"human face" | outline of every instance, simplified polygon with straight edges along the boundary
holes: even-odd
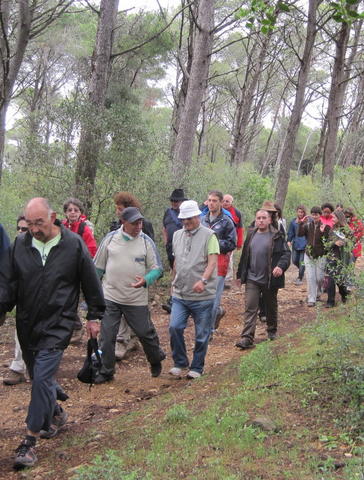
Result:
[[[210,213],[214,214],[219,214],[221,210],[222,206],[222,202],[218,196],[213,195],[209,195],[207,201],[208,208]]]
[[[123,228],[126,233],[133,237],[137,237],[140,233],[142,231],[142,227],[143,223],[142,219],[139,219],[134,222],[130,223],[132,222],[123,221]]]
[[[125,208],[126,207],[122,204],[117,205],[116,203],[115,208],[115,210],[116,214],[119,219],[121,218],[121,215]]]
[[[17,235],[24,233],[28,231],[28,227],[27,223],[23,218],[21,221],[20,219],[18,223],[17,224]]]
[[[260,210],[256,213],[255,224],[256,226],[260,232],[264,232],[268,231],[270,223],[271,223],[271,219],[267,211],[261,210]]]
[[[182,202],[182,201],[175,200],[171,200],[171,208],[175,210],[178,210]]]
[[[81,212],[79,208],[74,204],[70,203],[65,213],[66,215],[66,217],[70,223],[73,223],[78,221],[81,215]]]
[[[311,211],[311,215],[313,219],[314,223],[319,223],[320,221],[320,213],[312,213]]]
[[[328,209],[327,207],[322,210],[322,215],[327,218],[329,218],[331,216],[332,212],[329,208]]]
[[[297,209],[297,216],[300,220],[301,219],[305,216],[305,214],[304,210],[300,209]]]
[[[192,231],[196,229],[200,224],[200,217],[198,216],[193,216],[195,217],[184,218],[186,219],[181,219],[185,230],[190,231]]]
[[[54,222],[56,218],[55,212],[49,212],[44,206],[35,204],[28,207],[25,213],[26,222],[30,232],[33,237],[42,242],[45,243],[52,239],[55,235],[53,233]]]
[[[233,197],[231,195],[227,194],[225,196],[224,194],[222,205],[223,208],[228,209],[232,206],[233,202]]]

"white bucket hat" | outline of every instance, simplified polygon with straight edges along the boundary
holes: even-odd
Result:
[[[183,202],[182,202],[179,208],[180,210],[180,214],[179,212],[178,218],[183,219],[199,216],[201,212],[196,201],[192,200],[187,200]]]

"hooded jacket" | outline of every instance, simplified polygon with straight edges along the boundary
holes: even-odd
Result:
[[[0,274],[0,314],[12,310],[16,305],[16,318],[17,332],[22,349],[36,350],[57,348],[62,349],[67,347],[72,334],[76,317],[80,290],[82,288],[88,307],[87,320],[102,318],[105,308],[103,293],[93,262],[81,237],[64,228],[57,219],[55,224],[61,228],[61,238],[58,244],[51,249],[44,266],[39,252],[32,244],[32,237],[29,232],[16,238],[4,259]]]
[[[283,288],[285,283],[284,273],[288,268],[290,264],[291,252],[286,242],[283,234],[270,225],[269,229],[272,234],[269,259],[267,266],[268,274],[268,288]],[[250,264],[250,246],[257,232],[258,228],[251,228],[248,232],[244,245],[237,272],[237,278],[240,279],[241,283],[246,283]],[[273,277],[272,272],[276,266],[280,267],[283,271],[283,274],[279,277]]]

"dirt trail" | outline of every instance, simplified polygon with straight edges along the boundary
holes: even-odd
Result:
[[[14,322],[9,319],[1,330],[0,369],[0,403],[1,407],[0,456],[0,479],[25,478],[48,478],[47,452],[55,449],[65,436],[72,436],[111,417],[140,407],[140,402],[165,393],[178,392],[191,381],[171,378],[167,371],[173,366],[169,347],[168,328],[169,317],[157,304],[152,307],[152,317],[159,334],[162,346],[167,353],[167,358],[163,365],[163,371],[160,377],[155,379],[150,376],[149,368],[141,348],[126,360],[119,363],[114,381],[90,389],[76,379],[76,374],[82,365],[85,353],[86,337],[81,346],[71,346],[66,350],[57,379],[71,398],[64,405],[69,415],[69,421],[58,439],[38,441],[37,448],[39,466],[35,475],[30,477],[12,471],[13,453],[24,433],[24,424],[30,392],[30,382],[12,387],[2,385],[2,377],[7,375],[7,365],[12,358],[14,345]],[[206,362],[205,373],[210,374],[218,372],[222,366],[237,358],[250,353],[238,350],[234,345],[239,336],[242,326],[244,298],[243,291],[233,286],[230,290],[225,290],[222,303],[227,312],[221,323],[218,331],[209,347]],[[286,288],[279,291],[279,324],[278,335],[282,336],[293,331],[314,318],[316,314],[316,309],[307,307],[305,303],[306,293],[306,284],[294,287],[293,282],[297,274],[296,267],[291,266],[286,275]],[[193,329],[192,321],[186,331],[188,351],[191,357],[193,346]],[[256,339],[257,343],[266,340],[265,324],[258,322]]]

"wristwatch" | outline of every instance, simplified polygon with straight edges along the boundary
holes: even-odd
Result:
[[[202,277],[201,280],[204,285],[207,285],[208,281],[208,280]]]

